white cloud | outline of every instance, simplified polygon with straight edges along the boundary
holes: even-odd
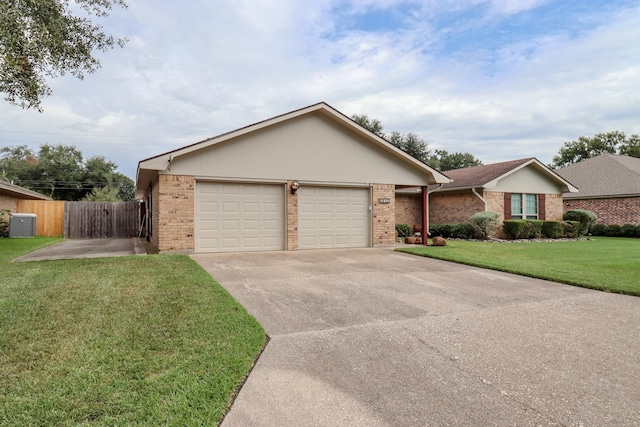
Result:
[[[86,156],[103,155],[119,164],[123,172],[133,177],[138,160],[323,100],[349,115],[360,112],[381,120],[388,131],[416,132],[435,146],[452,151],[468,151],[487,162],[534,156],[548,163],[564,141],[613,129],[638,133],[640,72],[636,46],[640,45],[639,9],[622,10],[605,18],[584,16],[581,30],[550,29],[512,40],[502,34],[498,24],[521,12],[535,13],[542,1],[424,1],[421,8],[409,8],[405,2],[355,1],[350,8],[329,0],[302,4],[293,0],[275,2],[239,0],[152,3],[147,0],[132,1],[128,10],[115,12],[107,22],[112,31],[129,36],[129,45],[100,55],[104,67],[81,82],[67,76],[53,81],[54,96],[45,100],[43,115],[0,103],[0,137],[5,145],[17,145],[20,141],[76,143]],[[377,5],[378,9],[408,14],[398,28],[367,32],[339,14],[361,13]],[[486,44],[475,36],[493,36]],[[483,15],[465,16],[472,11]]]

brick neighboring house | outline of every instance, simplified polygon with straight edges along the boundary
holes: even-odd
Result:
[[[396,187],[426,186],[451,181],[445,175],[414,159],[385,140],[363,128],[349,118],[325,103],[319,103],[172,151],[140,161],[137,170],[136,197],[144,200],[147,214],[146,237],[161,251],[218,252],[367,247],[379,244],[395,243]]]
[[[19,200],[52,200],[50,197],[22,187],[0,180],[0,210],[8,210],[15,213],[18,209],[18,204]]]
[[[451,170],[445,172],[452,182],[428,187],[429,223],[436,224],[467,222],[473,214],[484,211],[493,211],[500,213],[500,222],[506,219],[518,219],[561,220],[563,213],[563,193],[573,194],[578,191],[573,185],[533,157],[474,167]],[[413,225],[422,223],[421,211],[417,208],[420,200],[421,188],[398,189],[396,196],[396,223],[403,223]],[[500,230],[496,236],[503,236]]]
[[[559,175],[573,183],[581,190],[577,193],[570,193],[564,194],[564,204],[565,210],[574,209],[583,209],[593,211],[598,217],[598,222],[609,225],[640,224],[640,159],[624,155],[604,154],[555,170]]]

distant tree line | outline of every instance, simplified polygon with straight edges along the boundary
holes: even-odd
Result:
[[[59,145],[43,144],[37,153],[25,145],[10,147],[3,147],[0,151],[0,179],[32,190],[46,195],[56,200],[76,201],[80,200],[97,201],[132,201],[135,196],[135,184],[130,178],[116,171],[117,165],[101,156],[94,156],[84,160],[81,152],[71,145]]]
[[[350,117],[361,126],[379,136],[418,160],[438,170],[443,171],[482,165],[482,162],[469,153],[462,153],[458,152],[450,153],[445,150],[430,150],[427,142],[414,133],[403,134],[397,131],[386,134],[382,123],[376,119],[371,119],[366,115],[359,115],[357,114]]]
[[[640,158],[640,136],[636,134],[628,136],[623,132],[619,131],[611,131],[604,133],[599,133],[592,137],[587,137],[581,136],[577,140],[566,142],[560,149],[558,154],[552,159],[551,168],[557,168],[566,166],[603,154],[611,154],[626,155],[633,157]]]

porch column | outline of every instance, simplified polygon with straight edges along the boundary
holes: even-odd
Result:
[[[422,242],[424,246],[428,245],[428,226],[429,222],[428,218],[429,214],[428,201],[428,187],[424,186],[421,187],[422,191]]]

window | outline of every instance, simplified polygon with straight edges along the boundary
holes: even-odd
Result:
[[[535,194],[523,194],[511,193],[511,219],[538,219],[538,196]]]

